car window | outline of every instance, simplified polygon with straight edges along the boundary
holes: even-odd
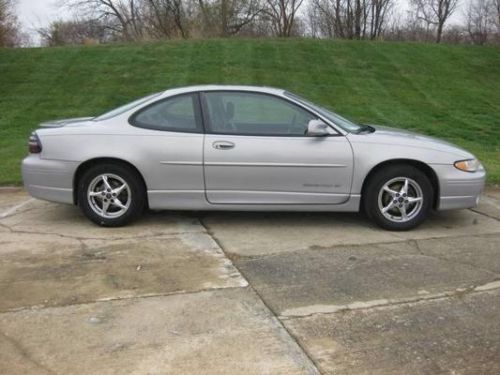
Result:
[[[160,95],[162,93],[156,93],[137,100],[119,107],[99,116],[94,118],[93,121],[101,121],[109,119],[115,117],[140,105],[147,102],[155,97]]]
[[[182,95],[157,102],[141,110],[131,117],[131,123],[136,126],[152,129],[169,131],[192,132],[196,132],[201,131],[201,126],[200,119],[197,112],[197,103],[196,96],[192,94]]]
[[[285,92],[285,95],[311,108],[322,115],[335,124],[339,126],[343,129],[347,131],[356,133],[360,131],[363,127],[354,123],[351,121],[325,108],[315,104],[295,94],[289,92]]]
[[[238,92],[207,92],[205,96],[210,122],[209,126],[212,132],[221,134],[254,135],[305,136],[309,121],[317,117],[288,101],[266,94]]]

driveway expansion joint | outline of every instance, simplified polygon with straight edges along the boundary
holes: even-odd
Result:
[[[215,235],[208,225],[205,224],[203,217],[199,217],[198,219],[201,225],[205,229],[207,233],[219,247],[226,257],[231,260],[231,262],[241,275],[242,278],[247,282],[248,286],[255,294],[263,304],[277,323],[290,338],[298,347],[303,353],[317,373],[321,375],[323,374],[320,370],[320,366],[312,356],[306,349],[304,345],[300,342],[299,338],[292,334],[292,333],[286,326],[281,319],[270,306],[256,289],[248,280],[238,266],[232,262],[231,258],[224,247],[216,237]]]
[[[249,262],[262,260],[264,259],[283,256],[285,254],[290,255],[303,253],[305,251],[319,251],[317,252],[346,248],[363,248],[369,246],[377,247],[387,245],[407,244],[415,248],[419,255],[438,258],[439,259],[447,261],[451,261],[450,259],[442,258],[432,255],[424,253],[420,247],[419,242],[434,240],[442,240],[460,238],[481,238],[487,235],[500,235],[500,232],[496,233],[492,233],[472,235],[468,234],[464,235],[436,236],[416,239],[405,239],[382,242],[355,244],[341,244],[329,246],[319,246],[315,245],[306,248],[302,248],[285,252],[279,252],[260,254],[245,256],[238,253],[234,253],[224,250],[226,256],[232,260]],[[213,239],[214,236],[207,227],[207,232]],[[456,262],[458,264],[473,266],[472,264]],[[222,247],[221,243],[217,239],[217,243]]]
[[[442,300],[454,298],[459,298],[469,294],[478,294],[500,289],[500,279],[487,283],[466,288],[459,288],[453,291],[447,291],[438,293],[423,295],[394,299],[381,299],[369,301],[358,301],[343,305],[314,305],[288,309],[282,312],[280,316],[280,320],[288,320],[304,318],[320,315],[326,315],[361,310],[368,311],[374,309],[390,308],[396,306],[413,304],[436,300]]]

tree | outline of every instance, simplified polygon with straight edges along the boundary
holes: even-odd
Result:
[[[38,29],[37,31],[41,38],[42,45],[53,47],[55,46],[83,44],[88,43],[104,43],[112,39],[112,38],[105,26],[97,20],[77,20],[61,21],[62,20],[51,22],[47,27]]]
[[[14,0],[0,0],[0,47],[11,47],[19,44],[20,40],[18,19],[15,13],[15,4]]]
[[[271,20],[276,35],[280,37],[290,37],[292,33],[297,12],[302,4],[304,0],[266,0],[266,5],[263,10],[263,13],[267,15]]]
[[[496,14],[496,5],[494,0],[471,0],[465,14],[467,25],[467,30],[473,43],[481,45],[487,42],[489,34],[494,31]]]
[[[459,0],[411,0],[412,5],[414,8],[417,19],[421,20],[426,23],[427,27],[434,26],[436,29],[436,43],[440,43],[442,38],[443,29],[446,22],[456,9]]]
[[[382,34],[387,14],[393,4],[393,0],[313,0],[311,4],[313,14],[316,14],[317,19],[315,28],[320,29],[325,36],[349,39],[363,39],[365,38],[376,39]]]
[[[216,0],[212,1],[202,0],[198,0],[199,9],[202,20],[202,33],[204,37],[208,35],[226,37],[238,34],[242,29],[252,23],[262,11],[262,6],[260,0]]]
[[[376,39],[382,34],[387,15],[393,4],[393,0],[371,0],[371,8],[370,31],[370,39]]]
[[[498,32],[500,33],[500,0],[496,0],[496,18],[495,22],[497,27]]]
[[[143,38],[144,34],[144,29],[142,21],[142,0],[65,0],[65,4],[72,9],[76,8],[82,12],[86,18],[91,18],[100,20],[107,28],[117,34],[123,39],[128,41],[139,40]]]
[[[156,37],[165,37],[170,38],[179,35],[183,38],[187,38],[189,34],[183,1],[181,0],[145,0],[145,6],[148,17],[148,29],[151,34]]]

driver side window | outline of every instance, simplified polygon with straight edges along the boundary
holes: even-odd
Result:
[[[309,121],[317,117],[305,110],[285,100],[267,94],[238,92],[207,92],[205,96],[210,121],[209,125],[212,133],[225,134],[271,136],[305,136]]]

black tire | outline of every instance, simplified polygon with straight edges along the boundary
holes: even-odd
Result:
[[[375,172],[370,178],[364,190],[363,201],[365,211],[369,218],[373,220],[376,224],[385,229],[395,231],[403,231],[413,229],[422,223],[427,217],[433,205],[434,191],[431,183],[426,174],[419,169],[409,165],[399,164],[386,167]],[[399,192],[397,196],[382,189],[389,182],[394,181],[392,186],[398,186],[400,178],[404,180],[410,181],[407,195],[413,194],[414,197],[407,198],[402,195],[398,189],[390,189]],[[405,214],[407,209],[414,209],[413,214],[405,219],[400,208],[404,205]],[[421,203],[411,203],[407,206],[406,199],[417,199],[420,194],[422,197]],[[389,212],[383,213],[382,207],[386,207],[391,207]]]
[[[136,219],[144,210],[146,206],[146,190],[142,179],[134,169],[122,164],[109,162],[102,164],[96,165],[85,171],[79,180],[78,185],[78,204],[85,216],[98,225],[106,227],[117,227],[125,225]],[[104,195],[108,193],[106,188],[102,198],[99,193],[99,199],[88,198],[90,184],[96,185],[95,191],[105,188],[104,182],[101,178],[104,174],[111,187],[119,187],[121,182],[125,182],[127,186],[116,198],[112,194]],[[103,202],[105,199],[108,203],[109,215],[116,215],[113,217],[105,217],[108,210],[104,211]],[[122,201],[127,201],[127,207],[120,208],[114,205],[111,201],[116,202],[125,206]],[[101,215],[99,212],[99,200],[101,203]],[[98,181],[100,177],[102,181]]]

